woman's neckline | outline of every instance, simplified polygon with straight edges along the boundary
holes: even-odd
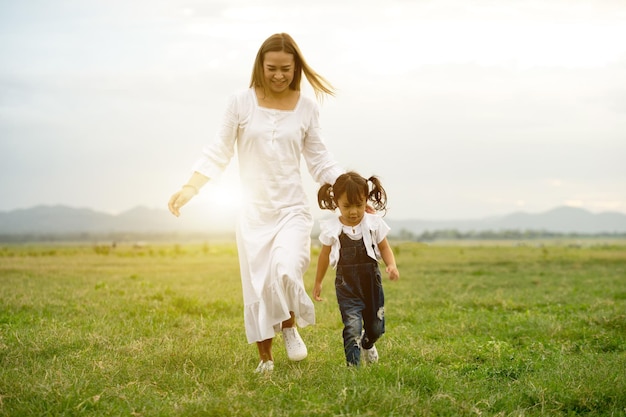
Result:
[[[303,95],[299,92],[298,91],[298,96],[295,104],[293,108],[289,109],[286,109],[276,108],[264,106],[259,103],[259,98],[256,92],[256,88],[255,87],[251,87],[252,92],[254,99],[255,104],[258,108],[266,110],[276,111],[283,112],[293,112],[297,109],[300,104],[302,96]]]

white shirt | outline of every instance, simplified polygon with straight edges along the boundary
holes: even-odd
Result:
[[[319,240],[323,245],[331,247],[329,258],[330,264],[335,269],[339,260],[340,248],[340,243],[339,236],[342,231],[354,240],[362,238],[368,255],[373,259],[377,261],[381,259],[381,255],[378,245],[387,235],[390,229],[381,217],[373,214],[365,213],[363,218],[359,225],[353,228],[350,226],[344,226],[337,217],[320,222],[320,233]]]

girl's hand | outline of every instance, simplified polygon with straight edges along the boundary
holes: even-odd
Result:
[[[322,285],[321,283],[319,284],[316,283],[314,286],[313,291],[313,297],[315,301],[323,301],[323,299],[321,296]]]
[[[399,272],[396,266],[395,265],[391,265],[386,267],[386,271],[388,274],[390,280],[393,281],[397,281],[399,278]]]
[[[195,196],[197,192],[194,188],[185,186],[180,190],[172,195],[168,203],[168,207],[170,212],[177,217],[180,215],[180,209],[187,203]]]

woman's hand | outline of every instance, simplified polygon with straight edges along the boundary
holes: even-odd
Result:
[[[186,204],[197,194],[197,190],[193,187],[189,186],[184,186],[180,190],[172,195],[168,203],[168,207],[170,212],[177,217],[180,215],[180,209]]]

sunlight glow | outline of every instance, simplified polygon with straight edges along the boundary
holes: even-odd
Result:
[[[209,203],[223,211],[238,211],[242,204],[241,191],[239,187],[234,184],[225,182],[216,183],[209,191],[208,196]]]

